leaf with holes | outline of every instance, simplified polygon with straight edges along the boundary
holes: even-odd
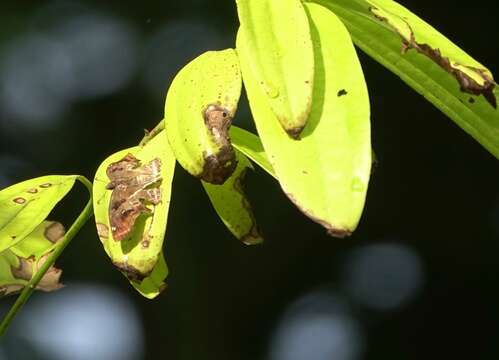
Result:
[[[236,167],[235,155],[228,136],[228,130],[236,112],[241,90],[241,78],[237,56],[233,48],[222,51],[214,51],[206,52],[189,63],[179,72],[172,83],[167,95],[165,109],[165,126],[169,142],[180,165],[192,175],[214,184],[221,184],[229,177]]]
[[[42,265],[57,244],[57,242],[63,238],[65,231],[61,223],[50,221],[44,221],[35,228],[34,230],[15,245],[0,253],[0,295],[9,295],[20,291],[27,284]],[[59,289],[62,286],[59,281],[62,271],[52,266],[45,274],[37,285],[37,289],[45,291],[51,291]]]
[[[318,5],[308,4],[316,65],[312,109],[308,123],[301,135],[301,141],[291,140],[278,124],[256,77],[245,75],[250,74],[249,53],[239,57],[252,113],[267,156],[284,191],[293,202],[308,216],[325,227],[331,235],[340,237],[349,235],[357,226],[364,204],[370,174],[371,160],[369,109],[369,102],[366,85],[356,53],[347,31],[341,22],[333,13]],[[244,47],[239,49],[239,44],[244,43],[244,32],[238,32],[237,47],[239,53],[246,51]]]
[[[216,185],[201,181],[207,193],[215,210],[225,225],[239,240],[248,245],[253,245],[263,242],[263,239],[259,233],[255,218],[249,202],[246,197],[243,187],[243,181],[247,169],[252,169],[252,165],[243,153],[236,152],[238,164],[233,174],[227,180],[223,185]]]
[[[164,287],[164,281],[168,272],[162,253],[162,249],[166,228],[175,163],[175,159],[166,139],[166,135],[163,130],[145,145],[122,150],[108,157],[99,167],[96,173],[93,190],[94,211],[98,234],[105,250],[115,266],[123,273],[140,293],[149,298],[157,296]]]
[[[11,186],[0,191],[0,252],[5,250],[16,244],[23,239],[29,234],[45,219],[60,200],[68,193],[75,183],[77,176],[50,175],[24,181]]]
[[[243,77],[252,76],[269,103],[275,116],[285,131],[293,138],[298,138],[308,119],[311,110],[314,73],[314,61],[313,48],[307,16],[301,0],[236,0],[238,13],[241,26],[239,30],[242,34],[237,45],[239,58],[243,57],[248,69],[243,72]]]
[[[499,159],[499,111],[497,107],[497,86],[489,70],[412,12],[392,0],[313,0],[332,10],[346,25],[356,45],[377,61],[400,77],[406,83],[432,103]]]

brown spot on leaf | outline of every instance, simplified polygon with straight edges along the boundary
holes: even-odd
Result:
[[[206,127],[213,137],[213,139],[219,147],[218,152],[213,154],[203,154],[205,160],[202,172],[200,176],[204,181],[215,184],[223,184],[228,177],[234,172],[237,164],[234,151],[229,138],[228,131],[231,125],[232,119],[232,115],[227,109],[215,104],[211,104],[206,109],[203,114]]]
[[[472,104],[475,103],[475,99],[471,97],[468,99],[468,102]]]
[[[402,38],[402,44],[401,53],[403,54],[409,50],[414,49],[419,53],[427,57],[455,78],[459,84],[460,90],[465,93],[476,95],[483,95],[484,97],[495,110],[497,107],[497,101],[493,91],[495,86],[495,82],[485,70],[469,66],[462,65],[478,74],[484,80],[482,85],[461,70],[453,66],[449,58],[442,55],[440,49],[431,47],[430,45],[423,43],[418,43],[415,38],[413,30],[408,23],[404,20],[410,31],[410,39],[406,39],[398,30],[396,27],[389,23],[389,19],[375,13],[376,8],[370,7],[369,9],[378,20],[385,22],[391,26]]]
[[[338,91],[337,96],[340,97],[348,94],[348,92],[344,89],[342,89]]]
[[[13,199],[14,202],[18,204],[24,204],[26,201],[27,200],[21,197],[17,197]]]
[[[52,222],[45,230],[44,234],[45,238],[46,238],[53,243],[57,242],[59,240],[63,237],[65,233],[65,229],[64,227],[61,223],[57,222]]]
[[[45,184],[41,184],[40,187],[43,188],[48,188],[52,186],[52,184],[50,183],[43,183]]]
[[[38,192],[39,191],[35,188],[30,188],[32,189],[28,189],[27,192],[33,194]]]
[[[137,269],[133,266],[125,262],[113,262],[114,267],[115,266],[121,271],[131,280],[137,281],[139,282],[149,275],[150,274],[144,274]]]

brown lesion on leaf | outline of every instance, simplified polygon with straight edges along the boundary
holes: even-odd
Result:
[[[52,184],[50,183],[43,183],[45,184],[41,184],[40,187],[43,188],[48,188],[52,186]]]
[[[232,120],[232,115],[229,110],[219,105],[214,104],[210,104],[203,113],[204,121],[207,129],[212,136],[214,141],[219,147],[219,152],[212,154],[203,153],[203,156],[205,160],[202,172],[200,176],[204,181],[214,184],[223,184],[228,177],[233,173],[237,165],[237,161],[235,157],[235,153],[230,141],[228,133]]]
[[[348,92],[344,89],[340,89],[337,94],[338,97],[340,97],[348,94]]]
[[[115,266],[122,272],[126,275],[128,279],[139,282],[149,275],[149,273],[143,273],[133,266],[129,264],[126,262],[116,262],[116,261],[112,263]]]
[[[35,188],[31,188],[26,191],[29,193],[34,194],[38,192],[39,191]]]
[[[495,109],[497,109],[497,100],[494,94],[494,89],[496,84],[491,76],[483,69],[462,65],[479,75],[483,81],[482,85],[461,70],[453,66],[450,59],[442,55],[440,49],[434,48],[427,44],[417,42],[413,31],[407,21],[403,20],[410,30],[410,38],[408,39],[394,26],[391,24],[387,18],[375,13],[376,8],[370,7],[369,9],[376,19],[386,23],[402,38],[402,44],[401,53],[405,54],[408,50],[413,49],[431,60],[456,79],[460,87],[460,91],[466,93],[474,95],[483,95],[487,102]]]
[[[29,281],[32,279],[33,273],[33,265],[35,262],[35,271],[38,271],[47,259],[49,255],[49,254],[43,256],[36,262],[35,258],[31,257],[27,259],[19,258],[19,266],[17,267],[11,266],[11,272],[13,277],[20,280]],[[51,266],[35,288],[47,292],[59,289],[64,286],[60,282],[61,273],[63,271],[53,266]],[[21,290],[24,286],[20,286],[17,284],[13,285],[16,289],[13,291],[7,292],[12,293],[15,291]]]
[[[109,227],[106,225],[102,223],[96,223],[96,226],[99,238],[102,239],[108,239],[109,237]]]
[[[17,197],[13,199],[14,202],[18,204],[24,204],[26,201],[26,199],[21,197]]]
[[[65,232],[65,228],[64,227],[61,223],[53,221],[49,226],[48,225],[44,232],[44,237],[48,240],[53,243],[55,243],[60,240],[64,236]]]

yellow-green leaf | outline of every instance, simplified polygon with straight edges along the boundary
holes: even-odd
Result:
[[[208,182],[220,184],[233,172],[236,166],[233,149],[228,138],[228,129],[236,112],[241,90],[241,77],[237,55],[233,49],[229,49],[222,51],[209,51],[198,57],[185,66],[177,75],[172,83],[167,95],[165,109],[165,126],[169,142],[176,157],[181,166],[194,176],[199,177]]]
[[[68,193],[75,183],[77,176],[50,175],[36,178],[21,182],[4,189],[0,191],[0,252],[14,245],[23,239],[35,229],[49,214],[58,202]]]
[[[242,77],[252,76],[269,103],[272,110],[285,131],[292,137],[297,138],[307,122],[311,109],[314,74],[314,62],[313,49],[308,20],[302,2],[298,0],[236,0],[241,27],[239,31],[244,34],[240,38],[238,44],[239,56],[244,58],[247,68]]]
[[[257,129],[269,160],[285,193],[307,216],[324,226],[331,235],[340,237],[349,235],[357,226],[364,205],[371,165],[371,153],[368,93],[360,65],[348,33],[339,19],[332,13],[319,5],[307,4],[311,22],[311,33],[315,48],[315,73],[312,111],[300,141],[291,140],[275,121],[275,117],[261,88],[256,77],[249,76],[250,57],[245,48],[239,48],[239,44],[244,43],[244,32],[239,32],[237,42],[244,82]]]
[[[171,187],[174,171],[175,159],[166,139],[166,134],[163,130],[142,147],[138,146],[120,151],[107,158],[99,167],[96,173],[93,190],[94,210],[98,234],[105,250],[116,267],[129,279],[133,286],[145,296],[151,298],[156,297],[165,286],[163,282],[167,275],[167,270],[162,253],[162,249],[166,228],[171,192]],[[142,214],[136,221],[129,236],[119,241],[113,239],[113,233],[109,218],[111,194],[113,190],[106,188],[111,181],[105,172],[111,164],[121,160],[129,154],[139,160],[141,165],[160,160],[160,181],[158,185],[160,190],[160,201],[156,205],[147,203],[145,204],[150,211],[150,216]],[[140,183],[140,178],[134,179]]]
[[[216,185],[201,181],[206,191],[215,210],[228,229],[239,239],[245,244],[250,245],[261,243],[263,239],[259,233],[254,215],[243,188],[244,175],[248,169],[253,169],[251,164],[244,154],[236,151],[238,163],[237,168],[224,184],[220,185]]]

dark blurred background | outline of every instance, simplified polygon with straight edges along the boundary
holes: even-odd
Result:
[[[81,359],[280,360],[435,359],[448,358],[497,359],[499,355],[499,200],[497,160],[424,99],[371,59],[359,52],[370,91],[372,106],[372,138],[379,162],[371,181],[365,213],[358,229],[350,239],[330,239],[321,228],[299,213],[283,194],[277,184],[259,169],[248,175],[246,186],[266,241],[262,246],[246,247],[231,236],[214,213],[199,183],[177,167],[166,242],[166,256],[170,271],[167,290],[153,301],[142,298],[110,263],[102,248],[91,220],[59,259],[66,287],[58,293],[33,295],[0,345],[0,359]],[[77,173],[91,178],[100,162],[112,152],[137,144],[146,128],[152,128],[162,117],[165,93],[176,71],[203,51],[233,47],[237,21],[234,1],[185,0],[181,1],[23,1],[2,1],[0,8],[0,187],[44,174]],[[419,14],[497,74],[499,63],[497,41],[497,1],[485,0],[461,7],[455,1],[401,0],[402,4]],[[52,215],[69,225],[85,201],[85,191],[79,188]],[[250,113],[243,100],[235,123],[251,130]],[[5,312],[14,299],[2,299],[0,307]]]

